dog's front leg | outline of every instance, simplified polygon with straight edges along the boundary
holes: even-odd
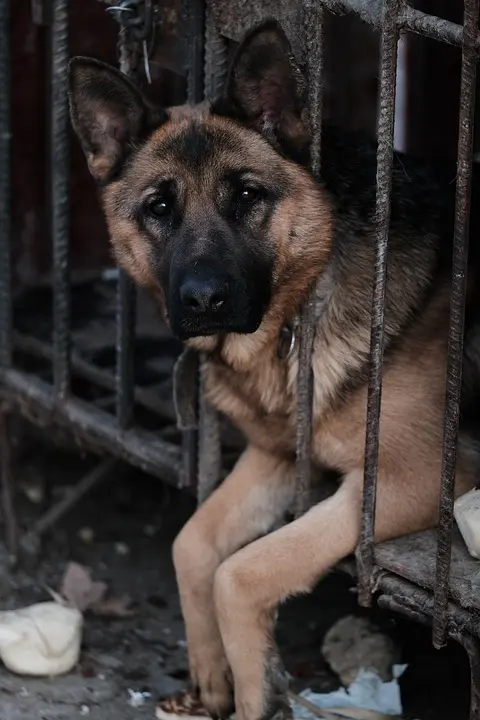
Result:
[[[289,714],[285,690],[278,671],[279,661],[273,637],[277,605],[291,595],[309,592],[321,576],[335,563],[354,549],[358,538],[360,517],[361,484],[346,481],[333,496],[316,506],[299,519],[242,549],[223,563],[215,574],[214,594],[218,621],[224,646],[234,679],[236,716],[238,720],[259,720],[272,717],[277,713],[284,717]]]
[[[309,592],[320,578],[341,559],[353,552],[357,544],[360,531],[363,470],[349,473],[335,494],[310,510],[299,519],[240,550],[221,565],[215,575],[214,594],[218,621],[226,654],[233,674],[237,720],[260,720],[290,714],[283,688],[278,683],[278,658],[273,637],[275,615],[278,604],[290,596]],[[435,523],[438,500],[438,484],[429,479],[418,489],[418,477],[415,473],[393,478],[380,473],[377,496],[376,539],[382,540],[430,527]]]
[[[182,530],[174,543],[173,555],[186,631],[192,681],[199,690],[202,703],[213,716],[226,717],[233,708],[233,696],[230,670],[217,624],[213,596],[213,585],[215,572],[223,561],[243,546],[269,531],[291,505],[294,492],[294,474],[291,464],[249,446],[224,482],[199,508]],[[240,624],[237,632],[243,633]]]

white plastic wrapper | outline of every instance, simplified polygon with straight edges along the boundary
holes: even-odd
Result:
[[[360,669],[354,681],[346,688],[341,688],[334,692],[322,694],[313,692],[309,690],[304,691],[299,695],[314,705],[322,709],[344,708],[359,709],[374,711],[384,715],[398,717],[402,715],[402,706],[398,679],[406,669],[407,665],[395,665],[392,670],[393,678],[390,682],[383,682],[377,673],[368,670]],[[306,708],[298,703],[292,703],[295,720],[312,720],[315,716]]]

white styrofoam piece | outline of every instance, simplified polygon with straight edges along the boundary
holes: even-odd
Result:
[[[51,601],[37,604],[17,610],[0,612],[0,658],[8,669],[17,674],[32,676],[52,676],[68,673],[77,662],[80,652],[83,624],[83,617],[80,611],[75,608]]]
[[[480,559],[480,490],[474,489],[457,498],[454,505],[454,516],[461,534],[464,540],[470,555],[476,559]]]

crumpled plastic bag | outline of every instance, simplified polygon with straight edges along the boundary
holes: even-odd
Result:
[[[308,689],[299,694],[318,708],[324,709],[349,708],[370,710],[389,716],[402,716],[402,706],[398,679],[406,669],[407,665],[394,665],[392,669],[393,680],[384,683],[377,673],[369,670],[360,669],[354,681],[346,688],[341,688],[330,693],[314,693]],[[298,720],[312,720],[312,713],[302,705],[293,701],[294,717]]]

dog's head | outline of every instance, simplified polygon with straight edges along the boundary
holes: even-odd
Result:
[[[70,100],[72,124],[82,144],[91,172],[100,186],[114,251],[118,262],[140,283],[151,288],[158,297],[174,334],[183,340],[227,333],[255,333],[269,311],[282,323],[284,313],[295,312],[310,283],[324,263],[329,251],[330,217],[320,189],[305,168],[310,138],[303,118],[305,89],[302,74],[292,58],[289,42],[276,21],[267,21],[250,32],[239,46],[229,77],[225,97],[211,106],[162,109],[152,107],[127,78],[111,67],[87,58],[74,58],[70,66]]]

